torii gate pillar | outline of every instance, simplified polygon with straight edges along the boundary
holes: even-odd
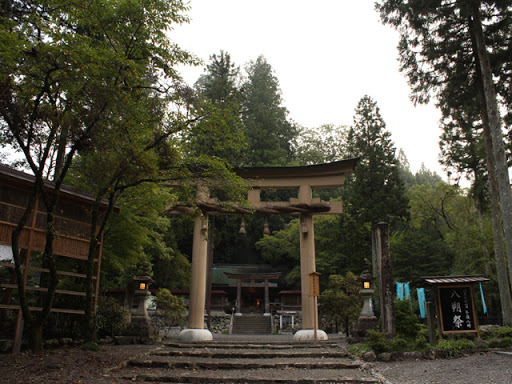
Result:
[[[179,339],[183,341],[208,341],[213,339],[212,333],[208,329],[204,329],[204,315],[206,292],[207,254],[207,243],[208,215],[201,216],[196,216],[194,228],[192,259],[191,283],[189,301],[189,328],[180,332]],[[203,188],[198,188],[197,195],[198,200],[205,200],[208,196],[208,190]]]
[[[310,274],[316,271],[315,252],[314,233],[313,214],[300,214],[300,247],[301,269],[301,283],[302,315],[302,329],[295,333],[294,340],[298,341],[315,340],[315,319],[318,314],[318,310],[313,296],[308,292]],[[308,185],[304,185],[299,187],[299,202],[307,204],[311,204],[312,200],[312,188]],[[327,334],[322,330],[316,330],[316,336],[318,340],[328,340]]]

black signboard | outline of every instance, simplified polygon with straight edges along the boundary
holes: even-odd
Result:
[[[438,286],[438,296],[441,319],[442,331],[445,333],[472,332],[477,332],[477,328],[473,295],[471,286],[462,286]]]

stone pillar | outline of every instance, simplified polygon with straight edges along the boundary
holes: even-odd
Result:
[[[315,336],[315,320],[318,310],[313,296],[310,296],[309,287],[309,277],[312,272],[316,272],[313,215],[311,214],[300,214],[300,246],[301,268],[301,286],[302,308],[302,330],[298,331],[294,336],[294,340],[299,341],[310,340],[314,340]],[[312,190],[310,186],[301,186],[299,189],[299,202],[309,204],[312,202]],[[317,340],[327,340],[326,332],[317,330]]]
[[[265,311],[264,316],[269,316],[271,315],[270,311],[269,292],[269,284],[268,279],[265,279],[264,282],[265,300]]]
[[[181,341],[204,341],[213,339],[211,332],[204,328],[204,318],[206,291],[207,257],[207,242],[208,216],[197,216],[195,222],[192,255],[191,285],[189,297],[189,315],[188,324],[189,328],[182,331],[179,337]],[[203,200],[209,196],[207,190],[199,188],[197,195],[198,200]]]
[[[242,282],[241,278],[238,278],[237,281],[237,290],[236,309],[235,316],[242,316],[241,309],[241,298]]]

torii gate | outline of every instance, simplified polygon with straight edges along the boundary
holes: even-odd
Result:
[[[238,175],[246,180],[249,186],[248,199],[251,210],[244,208],[237,208],[228,211],[210,197],[208,189],[201,186],[197,188],[196,197],[197,203],[203,214],[196,217],[194,226],[191,285],[189,300],[189,328],[182,331],[179,337],[181,341],[205,341],[213,339],[211,332],[204,328],[204,316],[206,292],[207,258],[207,232],[209,215],[241,214],[266,215],[300,215],[300,243],[302,306],[302,328],[294,336],[294,341],[314,340],[315,318],[317,314],[317,308],[307,289],[309,285],[309,274],[316,272],[313,215],[318,214],[343,214],[342,201],[325,202],[311,196],[314,188],[335,188],[343,186],[345,178],[353,172],[357,159],[350,159],[336,162],[307,166],[285,167],[264,167],[242,168],[234,170]],[[287,202],[265,202],[260,200],[260,192],[265,189],[298,189],[298,198],[292,198]],[[178,214],[191,213],[190,207],[177,205],[168,210],[168,214]],[[317,330],[317,339],[328,340],[325,331]]]

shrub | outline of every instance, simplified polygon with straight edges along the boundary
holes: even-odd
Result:
[[[367,341],[369,346],[376,354],[380,353],[385,352],[388,350],[388,346],[386,341],[386,337],[380,332],[375,330],[369,330],[367,333]]]
[[[418,332],[419,321],[416,315],[412,313],[410,300],[395,301],[395,308],[396,328],[397,334],[404,338],[414,340]]]
[[[361,356],[369,350],[369,346],[367,344],[363,344],[359,343],[358,344],[354,344],[349,346],[348,351],[351,354],[355,356]]]
[[[185,319],[186,307],[183,298],[174,296],[168,289],[163,288],[157,293],[154,301],[157,307],[156,314],[153,318],[153,321],[157,323],[156,325],[164,329],[167,337],[170,327],[177,325],[182,325]]]
[[[420,350],[424,350],[430,347],[430,345],[426,337],[422,335],[418,335],[416,339],[416,348]]]
[[[395,338],[389,342],[388,350],[391,351],[404,351],[408,350],[409,345],[408,341],[402,338]]]
[[[470,349],[474,349],[475,347],[474,343],[470,340],[466,339],[460,339],[458,340],[442,340],[437,344],[438,348],[447,351],[448,356],[456,356],[461,352],[459,351]]]
[[[129,315],[129,311],[119,304],[114,298],[108,297],[100,297],[98,302],[97,315],[96,320],[97,318],[98,333],[100,337],[105,336],[112,336],[119,335],[127,326]]]
[[[503,327],[494,329],[490,329],[483,332],[481,334],[482,339],[486,339],[486,340],[494,338],[499,338],[512,337],[512,327],[507,326]]]
[[[80,349],[84,351],[91,351],[96,352],[101,350],[97,343],[93,342],[88,342],[82,345],[81,345]]]
[[[499,344],[501,348],[508,348],[512,346],[512,337],[508,337],[508,336],[502,339]]]

